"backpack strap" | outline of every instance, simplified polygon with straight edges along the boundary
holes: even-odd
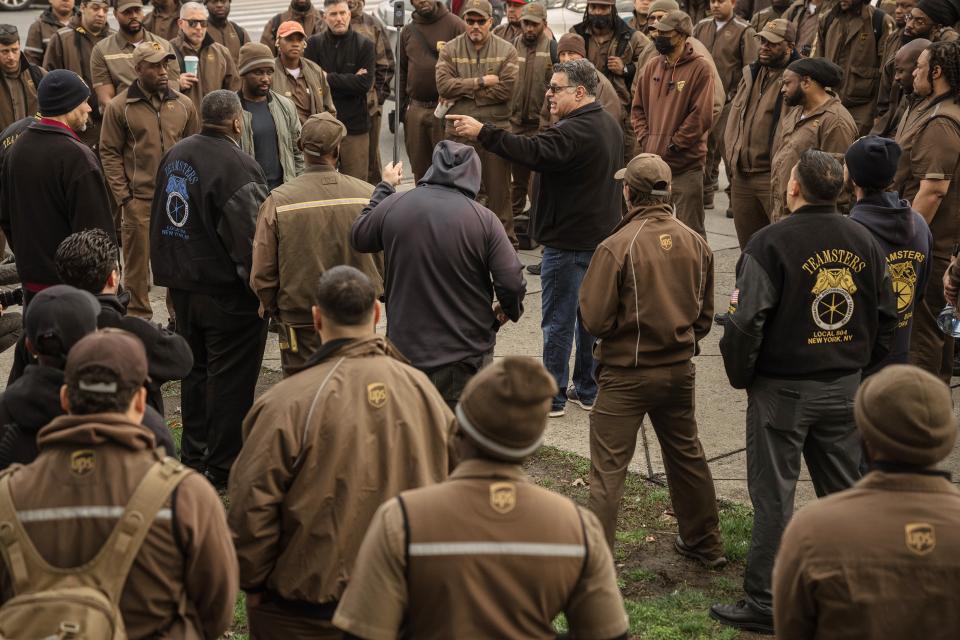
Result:
[[[12,467],[9,473],[5,473],[0,480],[0,550],[12,580],[14,594],[19,594],[27,590],[29,577],[28,562],[35,558],[26,559],[25,554],[38,554],[30,542],[17,517],[15,508],[13,504],[9,483],[11,477],[18,467]]]
[[[872,27],[874,32],[876,44],[879,45],[884,34],[884,17],[886,14],[878,8],[874,8],[872,15]]]
[[[152,466],[140,483],[128,502],[123,514],[95,560],[91,571],[114,603],[118,604],[129,572],[158,512],[171,493],[189,472],[188,468],[174,458],[167,457]]]

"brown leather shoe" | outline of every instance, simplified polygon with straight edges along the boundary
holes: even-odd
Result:
[[[710,569],[718,569],[724,567],[728,561],[724,556],[709,557],[688,546],[678,534],[675,539],[675,550],[682,556],[698,561],[704,566]]]

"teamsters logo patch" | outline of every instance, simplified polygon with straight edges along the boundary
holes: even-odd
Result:
[[[820,328],[826,330],[834,330],[839,329],[846,325],[852,316],[854,308],[854,301],[852,295],[858,290],[848,267],[835,269],[822,269],[818,272],[816,282],[811,292],[815,295],[811,309],[814,322]]]

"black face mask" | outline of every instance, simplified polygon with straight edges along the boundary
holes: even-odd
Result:
[[[657,35],[654,39],[655,48],[660,55],[669,55],[675,50],[676,46],[671,40],[672,39],[668,36]]]
[[[611,16],[603,15],[588,15],[588,26],[593,29],[602,30],[612,27],[612,21]]]

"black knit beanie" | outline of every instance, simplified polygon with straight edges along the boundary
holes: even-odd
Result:
[[[70,112],[90,97],[90,89],[81,77],[73,71],[59,69],[50,72],[42,78],[37,90],[39,108],[41,116],[59,116]]]

